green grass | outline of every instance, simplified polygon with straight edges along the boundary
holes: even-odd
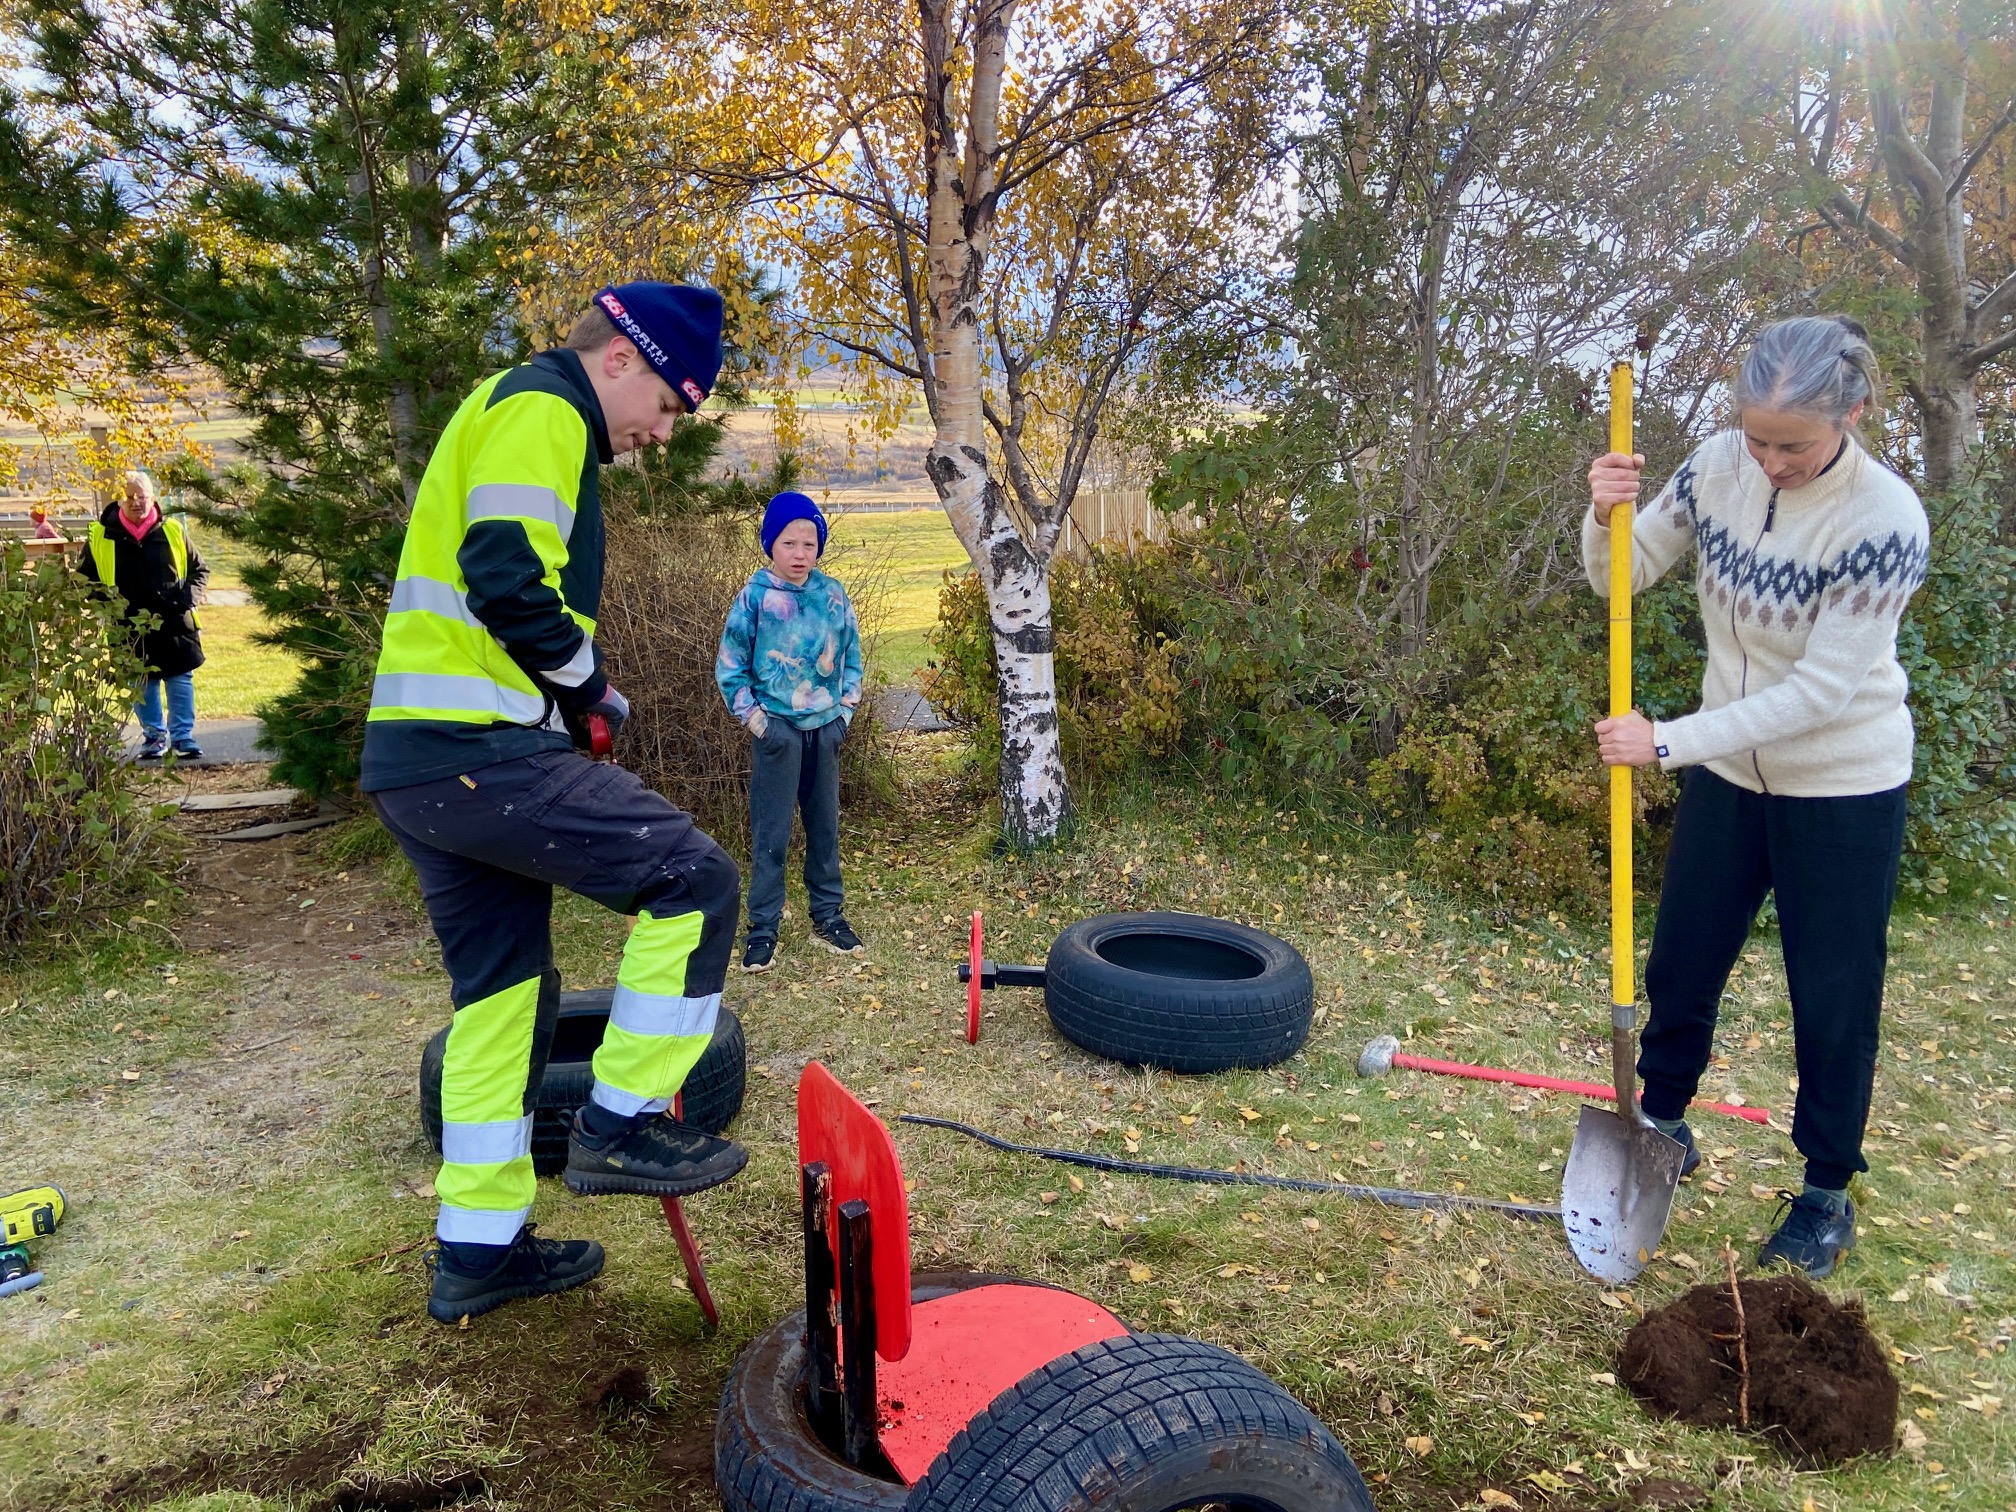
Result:
[[[593,1288],[442,1330],[421,1317],[432,1162],[416,1133],[413,1062],[448,1009],[403,869],[356,836],[275,884],[266,938],[283,942],[318,924],[296,955],[187,957],[129,942],[74,960],[0,965],[0,1084],[8,1088],[9,1171],[71,1190],[73,1219],[36,1251],[49,1282],[6,1306],[0,1373],[0,1507],[88,1506],[121,1476],[171,1505],[266,1512],[314,1505],[327,1487],[481,1472],[510,1507],[711,1508],[703,1438],[733,1352],[797,1303],[793,1080],[808,1055],[822,1060],[888,1119],[909,1110],[962,1119],[1012,1138],[1152,1160],[1551,1200],[1577,1115],[1576,1100],[1405,1073],[1361,1083],[1351,1067],[1365,1039],[1390,1029],[1426,1053],[1600,1080],[1608,1020],[1603,932],[1553,915],[1508,921],[1419,885],[1389,842],[1178,778],[1090,804],[1076,844],[1028,858],[994,856],[990,821],[944,738],[909,746],[899,810],[851,817],[845,844],[850,915],[869,944],[865,961],[840,961],[810,947],[796,891],[775,972],[729,983],[751,1040],[751,1097],[736,1130],[753,1159],[734,1188],[688,1204],[725,1317],[719,1335],[704,1333],[654,1204],[580,1200],[543,1181],[535,1217],[549,1234],[600,1237],[612,1263]],[[2016,1121],[2016,938],[2007,902],[1987,895],[1934,917],[1900,908],[1857,1249],[1829,1291],[1862,1297],[1908,1391],[1904,1412],[1924,1442],[1892,1459],[1803,1474],[1758,1440],[1656,1422],[1609,1378],[1633,1316],[1714,1275],[1723,1237],[1749,1252],[1799,1167],[1783,1132],[1702,1115],[1706,1167],[1685,1187],[1661,1256],[1627,1291],[1588,1280],[1551,1226],[1102,1175],[996,1154],[945,1133],[895,1125],[912,1192],[914,1262],[1014,1271],[1076,1287],[1138,1326],[1187,1331],[1238,1350],[1312,1404],[1372,1479],[1383,1512],[1440,1512],[1497,1488],[1529,1508],[1594,1510],[1651,1476],[1711,1488],[1724,1512],[2006,1510],[2016,1498],[2008,1404],[2016,1295],[2009,1159]],[[1176,906],[1245,919],[1285,934],[1312,962],[1321,1017],[1305,1050],[1273,1070],[1186,1079],[1099,1062],[1057,1037],[1033,992],[995,993],[978,1046],[967,1046],[954,967],[976,905],[998,960],[1039,960],[1059,927],[1092,911]],[[1759,934],[1738,968],[1705,1094],[1790,1111],[1791,1041],[1775,938]],[[611,980],[622,921],[568,898],[554,919],[558,965],[573,984]],[[581,1407],[600,1370],[634,1361],[652,1380],[646,1410]],[[379,895],[359,896],[353,880],[375,863]]]
[[[200,611],[205,664],[196,672],[194,681],[198,715],[207,719],[249,716],[261,705],[290,687],[299,673],[299,663],[288,651],[255,643],[254,635],[266,627],[264,613],[255,605],[210,605]]]
[[[835,521],[831,534],[836,551],[829,568],[845,582],[857,571],[872,581],[874,623],[863,627],[875,635],[870,673],[880,672],[890,683],[910,683],[930,655],[925,635],[937,616],[939,586],[947,568],[966,568],[969,559],[941,508],[848,514]]]

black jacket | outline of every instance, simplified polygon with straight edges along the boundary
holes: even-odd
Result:
[[[107,507],[98,521],[114,548],[115,579],[110,585],[125,602],[128,614],[151,613],[161,620],[158,628],[134,635],[136,651],[153,675],[168,677],[189,672],[203,664],[204,656],[194,615],[194,604],[209,575],[192,539],[187,542],[187,577],[177,578],[170,546],[160,515],[138,543],[120,520],[117,503]],[[88,542],[80,560],[80,571],[90,581],[103,581]]]

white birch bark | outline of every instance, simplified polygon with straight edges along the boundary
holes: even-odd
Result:
[[[971,72],[962,152],[951,50],[954,0],[920,0],[928,187],[928,276],[931,350],[925,380],[935,430],[926,465],[939,497],[985,588],[998,667],[1002,744],[999,786],[1004,832],[1010,843],[1024,848],[1058,837],[1070,823],[1071,802],[1062,760],[1056,689],[1047,540],[1025,541],[989,463],[984,414],[980,294],[996,204],[1000,93],[1015,0],[979,0],[974,14]]]

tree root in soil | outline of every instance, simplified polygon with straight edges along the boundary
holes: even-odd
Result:
[[[1895,1446],[1899,1386],[1857,1300],[1838,1304],[1800,1276],[1787,1275],[1697,1286],[1641,1320],[1625,1338],[1619,1377],[1653,1412],[1704,1427],[1744,1427],[1774,1439],[1801,1465],[1830,1465],[1865,1453],[1887,1453]]]

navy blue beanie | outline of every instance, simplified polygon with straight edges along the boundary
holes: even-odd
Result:
[[[766,556],[772,555],[776,539],[787,526],[797,520],[809,520],[814,523],[818,537],[819,553],[822,557],[828,534],[828,522],[816,503],[806,495],[792,490],[774,495],[766,506],[760,534],[763,551]]]
[[[642,281],[602,288],[594,297],[594,305],[606,314],[624,337],[632,342],[653,370],[696,410],[711,392],[722,364],[723,299],[716,291],[692,285]]]

